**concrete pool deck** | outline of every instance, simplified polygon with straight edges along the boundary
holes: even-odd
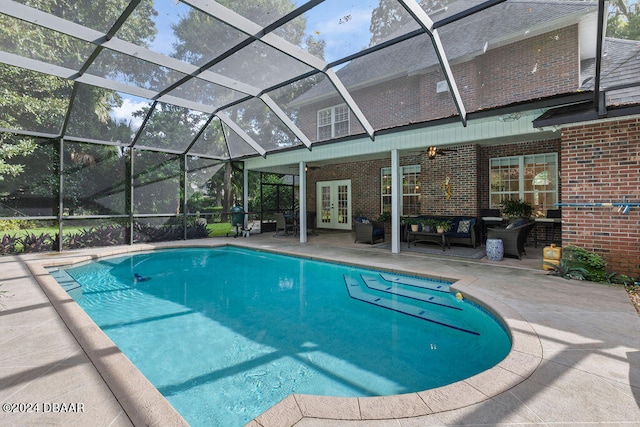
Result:
[[[250,422],[250,426],[417,426],[440,425],[640,425],[640,319],[623,287],[567,280],[545,274],[535,253],[542,249],[526,248],[532,254],[521,261],[509,259],[498,262],[407,253],[396,254],[365,244],[354,244],[350,233],[328,233],[310,238],[304,246],[294,238],[274,238],[268,233],[249,238],[220,238],[162,244],[0,257],[0,302],[0,401],[3,405],[0,425],[179,425],[185,422],[96,327],[44,271],[42,264],[65,264],[77,260],[158,247],[231,244],[418,274],[461,279],[456,284],[464,293],[488,303],[512,330],[515,346],[507,358],[491,370],[441,389],[390,397],[341,399],[293,395]]]

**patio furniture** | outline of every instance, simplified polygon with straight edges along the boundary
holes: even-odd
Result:
[[[532,230],[536,223],[533,221],[527,221],[519,225],[515,225],[509,228],[491,228],[487,229],[487,240],[492,239],[501,239],[503,243],[504,256],[511,256],[521,259],[522,254],[526,254],[525,247],[526,240],[529,233]]]
[[[408,247],[412,247],[411,246],[412,241],[414,245],[419,242],[429,242],[436,243],[442,246],[443,253],[446,247],[451,248],[451,242],[450,237],[452,233],[447,232],[441,233],[417,231],[415,232],[411,231],[407,231],[407,237]]]
[[[501,217],[501,213],[499,209],[480,209],[480,217],[482,224],[481,230],[482,234],[481,238],[483,243],[487,241],[487,229],[498,226],[502,226],[503,222],[503,218]]]
[[[306,219],[306,225],[308,230],[310,230],[310,234],[312,235],[316,235],[316,212],[310,211],[311,212],[307,212]]]
[[[287,236],[289,233],[289,231],[294,232],[295,228],[294,222],[289,222],[285,217],[284,213],[280,212],[275,213],[276,223],[276,231],[274,235],[276,237],[280,237],[281,235],[278,233],[282,232],[283,234],[282,236]]]
[[[542,218],[535,218],[536,226],[534,230],[534,247],[537,247],[538,242],[542,243],[546,245],[553,243],[559,244],[560,242],[555,240],[555,230],[561,230],[562,223],[561,222],[561,209],[546,210],[546,217]]]
[[[449,244],[464,245],[469,246],[474,248],[478,246],[479,238],[479,227],[477,227],[477,218],[468,216],[450,216],[428,215],[422,215],[410,218],[412,222],[422,224],[432,223],[436,221],[448,221],[451,225],[448,236]],[[410,227],[407,227],[407,232],[411,230]],[[408,234],[404,237],[408,238]]]
[[[377,240],[381,239],[384,241],[385,236],[384,223],[382,222],[372,221],[365,217],[353,217],[353,222],[356,234],[354,243],[361,242],[369,243],[373,244]]]
[[[486,256],[488,260],[493,261],[500,261],[503,259],[504,251],[503,243],[501,239],[486,239]]]

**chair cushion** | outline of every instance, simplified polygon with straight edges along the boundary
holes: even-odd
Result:
[[[505,228],[510,229],[511,229],[522,226],[528,223],[530,221],[527,219],[521,218],[511,223]]]

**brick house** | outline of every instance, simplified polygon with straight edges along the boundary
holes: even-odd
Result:
[[[325,81],[298,98],[299,122],[307,135],[315,135],[313,152],[284,153],[245,163],[249,169],[273,170],[302,161],[311,166],[306,174],[305,187],[307,210],[322,210],[323,183],[348,182],[350,187],[348,222],[354,213],[374,218],[391,206],[390,190],[392,151],[397,149],[401,180],[400,215],[430,214],[477,215],[482,208],[497,208],[504,197],[524,199],[534,204],[537,216],[544,216],[547,210],[562,207],[562,245],[578,245],[602,254],[614,271],[640,276],[640,208],[634,205],[624,214],[605,204],[619,202],[640,203],[640,109],[640,88],[628,85],[640,69],[640,48],[637,42],[608,39],[603,47],[606,51],[600,70],[600,80],[606,88],[606,111],[593,109],[596,46],[593,42],[597,25],[597,6],[592,2],[512,1],[493,7],[490,15],[476,14],[442,32],[442,41],[470,120],[465,128],[455,119],[456,108],[427,35],[407,40],[391,51],[387,49],[355,60],[337,73],[377,133],[373,142],[363,135],[363,128]],[[441,188],[445,178],[451,183],[452,195],[447,199]],[[431,159],[427,153],[430,146],[447,148]],[[505,33],[512,21],[520,22],[512,34]],[[523,36],[521,22],[527,20],[528,33]],[[455,4],[443,14],[455,14]],[[331,144],[322,144],[322,140],[334,138]],[[573,206],[582,203],[597,206]]]

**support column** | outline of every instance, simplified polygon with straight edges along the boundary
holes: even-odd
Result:
[[[392,177],[391,186],[391,204],[392,208],[391,229],[391,249],[392,253],[396,254],[400,252],[400,217],[401,213],[400,208],[401,180],[399,176],[400,169],[399,164],[399,153],[397,149],[391,150],[391,173]]]
[[[248,173],[250,173],[243,162],[243,209],[245,213],[244,223],[243,224],[243,228],[247,228],[248,224],[248,214],[245,214],[249,211],[248,200],[249,184]]]
[[[299,164],[299,229],[300,243],[307,243],[307,214],[306,191],[306,163],[302,161]]]

